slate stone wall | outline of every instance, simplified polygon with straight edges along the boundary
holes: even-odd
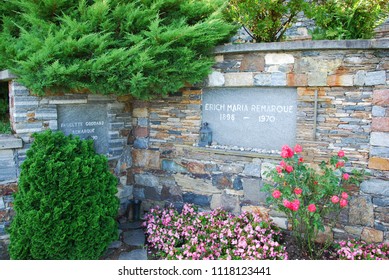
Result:
[[[349,207],[341,213],[338,227],[325,233],[336,239],[360,236],[363,240],[378,242],[389,240],[388,201],[389,196],[388,139],[387,121],[388,114],[389,40],[375,40],[286,42],[282,43],[228,45],[216,48],[214,69],[205,83],[196,87],[188,87],[163,99],[150,102],[133,102],[133,116],[135,143],[132,151],[133,165],[134,198],[142,199],[144,211],[153,205],[174,204],[178,207],[186,202],[195,203],[205,210],[223,207],[234,213],[256,209],[269,212],[270,216],[282,227],[287,228],[289,223],[281,214],[265,207],[266,194],[260,191],[266,179],[265,172],[280,162],[280,156],[243,151],[235,147],[221,149],[217,146],[202,148],[196,146],[201,122],[201,113],[202,88],[251,87],[297,87],[298,97],[297,142],[303,146],[306,161],[316,165],[341,150],[345,151],[350,160],[347,170],[364,168],[372,175],[359,187],[348,185],[348,190],[352,195]],[[315,90],[317,94],[317,115],[315,124],[314,108]]]
[[[288,87],[297,89],[297,117],[296,142],[303,146],[306,161],[316,165],[341,149],[346,152],[350,160],[348,171],[353,168],[366,169],[372,174],[360,187],[348,186],[351,195],[350,206],[342,212],[337,228],[326,231],[327,235],[336,238],[359,237],[368,241],[380,242],[389,240],[389,131],[388,127],[389,111],[389,43],[388,39],[376,40],[332,41],[303,41],[261,44],[235,44],[217,47],[215,51],[215,65],[205,84],[187,87],[164,98],[147,102],[133,100],[129,97],[106,97],[84,94],[66,94],[48,97],[37,97],[15,81],[15,76],[0,71],[0,79],[10,80],[10,110],[14,134],[11,138],[0,138],[0,246],[8,242],[4,230],[12,215],[12,193],[16,191],[19,168],[32,141],[31,134],[48,129],[58,130],[58,105],[97,104],[107,104],[109,124],[109,162],[111,170],[118,178],[118,196],[121,200],[120,215],[126,215],[129,198],[141,199],[144,212],[154,205],[173,204],[180,208],[185,202],[195,203],[205,210],[223,207],[236,214],[254,209],[269,213],[275,222],[285,228],[289,227],[286,218],[281,214],[265,207],[266,194],[260,191],[266,179],[265,172],[280,162],[279,155],[242,151],[237,147],[227,147],[223,149],[217,146],[205,148],[197,147],[202,111],[202,88]],[[315,117],[315,91],[317,95],[317,116]]]

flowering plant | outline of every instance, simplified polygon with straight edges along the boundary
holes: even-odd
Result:
[[[280,235],[280,231],[274,224],[267,220],[263,219],[258,214],[245,212],[238,216],[235,216],[221,209],[217,209],[210,212],[197,212],[195,208],[189,204],[185,204],[181,213],[179,213],[172,207],[164,209],[154,208],[145,216],[145,223],[144,223],[148,246],[150,249],[155,250],[158,257],[166,259],[191,259],[196,260],[235,259],[255,260],[262,259],[287,259],[288,256],[284,247],[279,243]]]
[[[328,223],[335,222],[341,210],[348,206],[348,195],[342,187],[345,182],[352,179],[350,174],[346,173],[344,169],[345,164],[348,160],[345,156],[344,151],[339,151],[336,155],[332,156],[328,163],[322,162],[320,166],[321,171],[319,172],[305,164],[302,155],[302,147],[298,144],[293,149],[286,145],[282,147],[281,156],[283,159],[275,169],[267,173],[274,183],[265,185],[265,190],[271,194],[268,198],[268,202],[272,204],[280,211],[284,212],[291,224],[292,231],[296,238],[301,249],[307,252],[310,257],[314,257],[318,250],[314,250],[315,240],[319,232],[324,230],[324,223],[326,218]]]
[[[335,246],[338,259],[345,260],[389,260],[389,244],[382,243],[378,244],[368,244],[364,241],[352,240],[344,241],[337,242]]]

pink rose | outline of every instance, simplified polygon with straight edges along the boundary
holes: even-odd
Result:
[[[293,171],[293,167],[288,165],[289,166],[285,166],[287,167],[285,168],[288,173],[291,173]]]
[[[342,161],[340,161],[336,163],[336,168],[343,167],[344,166],[344,162]]]
[[[291,202],[290,205],[289,209],[291,209],[293,211],[298,211],[300,203],[298,200],[298,202],[294,201],[295,202]]]
[[[300,195],[302,193],[302,189],[300,188],[296,188],[295,187],[294,192],[296,195]]]
[[[287,165],[283,159],[280,163],[280,166],[284,168],[287,166]]]
[[[313,213],[314,212],[316,211],[316,207],[315,204],[312,204],[308,205],[308,211]]]
[[[347,200],[343,199],[341,199],[340,202],[340,207],[342,208],[346,207],[348,203]]]
[[[290,209],[291,207],[291,202],[285,199],[283,200],[283,204],[285,207]]]
[[[288,151],[284,150],[282,150],[281,153],[281,157],[284,158],[288,158],[289,156],[289,155]]]
[[[282,167],[280,166],[276,166],[276,169],[279,174],[282,173]]]
[[[334,196],[333,195],[331,199],[332,203],[334,203],[335,204],[339,202],[339,197],[335,195]]]
[[[298,163],[303,163],[304,161],[303,157],[301,157],[298,159]]]
[[[297,199],[295,199],[295,201],[294,199],[292,203],[296,204],[296,205],[300,206],[300,201]]]
[[[297,153],[303,152],[302,151],[302,147],[298,144],[296,144],[294,148],[294,152]]]
[[[350,175],[346,173],[343,174],[343,179],[346,180],[348,180]]]
[[[278,190],[274,190],[272,194],[272,196],[276,199],[277,199],[281,196],[281,192]]]
[[[341,197],[346,200],[348,199],[348,194],[346,192],[342,192]]]
[[[281,156],[284,158],[289,158],[293,157],[294,153],[292,149],[287,145],[285,145],[282,147]]]
[[[339,158],[340,157],[344,157],[345,155],[344,151],[342,150],[341,149],[338,153]]]

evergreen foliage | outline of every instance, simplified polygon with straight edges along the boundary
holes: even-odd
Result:
[[[385,0],[313,0],[312,9],[306,13],[310,18],[314,19],[317,27],[312,34],[313,39],[319,40],[322,39],[341,40],[350,39],[371,39],[374,35],[374,29],[389,17],[389,2]]]
[[[104,252],[109,244],[118,238],[118,228],[115,220],[118,210],[118,200],[116,196],[117,179],[109,171],[106,157],[95,153],[92,140],[81,140],[77,137],[66,136],[61,132],[47,131],[43,133],[34,135],[35,139],[31,147],[27,152],[27,158],[22,165],[18,186],[20,190],[15,194],[14,207],[16,214],[10,226],[10,255],[12,259],[50,259],[55,260],[74,259],[98,259]]]
[[[213,61],[211,54],[213,47],[227,39],[236,29],[235,25],[227,23],[222,12],[226,0],[135,0],[128,1],[118,0],[4,0],[0,9],[0,61],[4,61],[0,67],[7,68],[20,77],[19,81],[36,94],[41,95],[49,93],[75,91],[86,91],[94,93],[123,95],[129,93],[138,98],[147,99],[156,95],[165,95],[184,86],[185,82],[194,83],[202,81],[210,71]]]

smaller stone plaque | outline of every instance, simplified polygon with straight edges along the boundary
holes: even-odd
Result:
[[[83,105],[58,105],[57,109],[58,111],[58,129],[62,131],[67,135],[74,134],[72,135],[78,136],[82,139],[93,139],[94,141],[96,153],[107,154],[108,152],[109,139],[108,130],[107,109],[107,105],[103,104],[90,104],[86,105],[82,104]]]

